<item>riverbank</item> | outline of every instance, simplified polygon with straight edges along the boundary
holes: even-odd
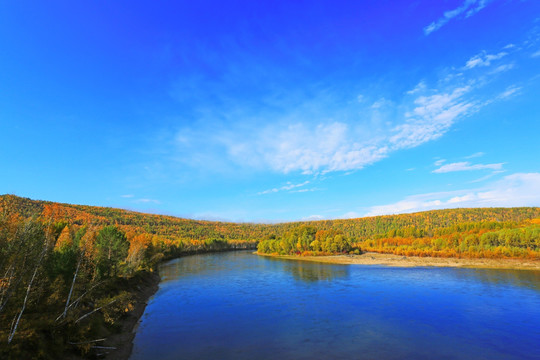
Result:
[[[144,312],[149,300],[157,291],[159,287],[160,277],[157,270],[144,276],[136,287],[136,291],[133,292],[134,300],[134,308],[126,317],[121,320],[119,333],[114,334],[108,337],[102,346],[107,347],[116,349],[106,349],[107,353],[105,359],[125,360],[129,359],[132,351],[134,339],[138,322]]]
[[[139,320],[142,316],[145,310],[149,300],[157,291],[159,287],[160,277],[156,265],[156,270],[152,273],[147,274],[136,287],[136,291],[133,292],[134,300],[134,309],[125,318],[121,320],[120,325],[121,330],[117,333],[108,337],[106,342],[102,346],[116,349],[106,350],[108,352],[105,356],[104,359],[128,360],[131,354],[133,347],[133,342],[136,332]],[[253,250],[257,247],[247,246],[238,246],[233,248],[208,251],[199,250],[183,253],[174,257],[163,259],[162,262],[165,262],[177,258],[205,253],[214,253],[232,251]]]
[[[524,259],[502,259],[480,258],[446,258],[405,256],[368,252],[360,255],[342,255],[320,256],[288,256],[260,254],[257,255],[286,259],[337,264],[366,265],[380,265],[398,267],[454,267],[477,268],[500,269],[531,270],[540,270],[540,260]]]

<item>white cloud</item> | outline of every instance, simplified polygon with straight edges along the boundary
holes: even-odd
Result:
[[[306,175],[320,171],[324,172],[354,170],[360,169],[366,165],[371,164],[387,156],[388,151],[386,147],[364,142],[357,142],[355,136],[358,130],[343,122],[333,122],[324,124],[310,125],[306,123],[299,123],[282,127],[273,125],[254,133],[250,139],[236,139],[227,142],[228,152],[232,158],[245,164],[265,164],[276,171],[284,173],[295,171],[300,171]]]
[[[436,166],[440,166],[447,160],[443,159],[440,159],[434,162],[435,167]]]
[[[247,167],[271,170],[285,174],[298,171],[304,174],[323,174],[336,171],[356,171],[388,157],[392,152],[415,147],[438,138],[445,134],[456,121],[469,115],[481,108],[484,104],[472,98],[473,86],[448,87],[446,91],[426,90],[416,95],[411,103],[407,101],[399,106],[389,102],[388,108],[392,108],[394,121],[385,123],[381,127],[374,130],[372,125],[361,118],[354,122],[334,121],[322,121],[314,123],[304,119],[291,123],[289,118],[280,119],[265,127],[237,128],[233,125],[226,129],[216,129],[206,134],[184,129],[176,145],[184,151],[212,151],[212,154],[190,153],[190,157],[178,157],[189,159],[199,164],[216,163],[214,153],[219,150],[235,163]],[[280,191],[279,187],[261,192],[265,194]],[[199,135],[190,137],[188,142],[182,137],[190,133]],[[200,142],[194,142],[193,138],[200,138]]]
[[[274,188],[263,191],[257,193],[257,195],[262,195],[266,194],[275,193],[282,191],[287,191],[301,187],[302,187],[310,183],[310,181],[305,181],[305,182],[297,184],[293,184],[290,182],[283,186],[278,188]]]
[[[321,215],[312,215],[305,217],[300,220],[302,221],[316,221],[325,219],[325,217]]]
[[[423,81],[421,81],[412,89],[406,92],[406,94],[411,95],[417,94],[418,93],[427,90],[427,86],[425,82]]]
[[[158,200],[146,198],[139,198],[141,199],[136,199],[132,201],[135,203],[152,203],[158,204],[162,203]]]
[[[507,64],[504,64],[499,66],[492,71],[491,70],[490,74],[494,74],[503,72],[508,71],[514,68],[515,66],[515,64],[511,63]]]
[[[492,173],[480,178],[471,181],[468,183],[477,183],[482,182],[486,180],[491,178],[497,174],[505,172],[504,170],[499,170],[501,171],[493,171]]]
[[[499,95],[496,97],[499,99],[506,99],[518,93],[521,89],[521,87],[514,86],[510,86],[503,92]]]
[[[500,59],[504,57],[509,54],[506,52],[500,52],[497,54],[487,54],[484,52],[481,53],[476,55],[470,58],[466,63],[465,68],[470,69],[477,67],[485,67],[490,66],[493,61]]]
[[[386,205],[374,206],[363,216],[371,216],[413,212],[429,210],[433,209],[475,207],[503,207],[526,206],[540,206],[540,173],[515,173],[493,182],[482,188],[461,190],[456,191],[415,195],[406,198],[398,202]]]
[[[374,102],[371,106],[372,109],[378,109],[383,108],[389,106],[391,106],[392,103],[388,100],[384,98],[380,98],[380,99]]]
[[[490,0],[480,0],[475,7],[473,7],[469,10],[467,11],[466,16],[467,17],[469,17],[475,14],[487,6],[487,5]]]
[[[424,33],[426,36],[439,29],[446,24],[451,20],[465,13],[465,19],[477,13],[482,9],[486,7],[490,0],[465,0],[462,5],[455,9],[444,12],[443,16],[429,25],[424,28]]]
[[[531,55],[531,57],[536,58],[536,57],[540,57],[540,50],[535,52]]]
[[[299,193],[312,192],[322,190],[318,188],[304,188],[306,189],[292,190],[288,192],[293,193]]]
[[[124,194],[126,195],[121,195],[122,198],[132,198],[135,196],[132,194]]]
[[[341,217],[339,218],[348,219],[359,218],[363,216],[363,215],[357,212],[351,211],[346,213]]]
[[[326,88],[312,98],[303,97],[293,104],[274,102],[273,106],[278,110],[258,110],[252,113],[248,110],[225,111],[214,118],[205,114],[193,128],[186,128],[177,132],[175,141],[178,151],[174,159],[195,167],[206,166],[213,170],[219,169],[236,170],[233,166],[284,173],[323,174],[336,171],[350,172],[358,170],[386,158],[396,151],[416,147],[439,138],[449,131],[456,122],[473,114],[485,106],[518,93],[519,87],[509,87],[498,96],[487,99],[481,95],[481,88],[491,83],[479,74],[474,74],[474,78],[468,77],[468,71],[456,76],[456,67],[447,69],[437,82],[438,89],[429,88],[425,80],[421,81],[401,99],[388,100],[381,96],[373,97],[379,99],[371,105],[371,111],[364,111],[370,106],[366,96],[354,93],[353,97],[336,105],[336,97],[328,94]],[[508,53],[502,51],[492,55],[483,52],[469,59],[468,66],[488,74],[487,65]],[[265,194],[281,190],[276,188],[260,192]],[[476,8],[480,3],[469,4],[469,9]],[[218,122],[215,118],[226,119]],[[359,104],[354,98],[364,103]]]
[[[485,153],[483,152],[477,152],[475,153],[465,157],[467,159],[469,159],[481,157],[485,155]]]
[[[472,164],[468,162],[458,162],[456,163],[452,163],[444,165],[437,169],[432,172],[435,173],[443,173],[463,171],[482,170],[488,169],[493,170],[501,170],[504,163],[486,164]]]
[[[405,114],[407,120],[405,123],[394,128],[396,134],[389,138],[392,149],[412,148],[424,143],[438,138],[444,134],[453,124],[457,118],[468,115],[472,110],[475,103],[462,99],[463,95],[470,91],[470,87],[466,86],[457,88],[450,92],[442,94],[437,94],[429,96],[420,96],[413,102],[416,106],[413,111]]]

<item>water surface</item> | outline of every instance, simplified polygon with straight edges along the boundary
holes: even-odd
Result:
[[[260,257],[248,251],[186,256],[164,264],[159,268],[162,279],[159,290],[150,301],[138,327],[131,359],[358,359],[540,359],[540,272],[503,270],[442,268],[400,268],[360,265],[337,265]]]

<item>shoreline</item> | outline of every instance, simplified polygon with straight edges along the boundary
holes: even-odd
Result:
[[[104,345],[117,348],[102,357],[105,359],[128,360],[131,355],[133,348],[133,342],[140,319],[144,313],[149,300],[158,290],[161,279],[158,269],[158,266],[154,272],[148,274],[137,287],[139,288],[133,293],[136,300],[134,310],[129,313],[125,318],[121,320],[121,330],[117,333],[110,335]],[[162,260],[161,263],[178,258],[199,254],[207,253],[220,252],[250,250],[254,249],[232,248],[234,249],[228,249],[209,251],[201,251],[187,252],[175,257]]]
[[[453,267],[491,269],[524,270],[540,271],[540,260],[526,259],[453,258],[424,257],[406,256],[371,252],[367,252],[360,255],[340,255],[304,256],[259,254],[254,251],[256,255],[279,259],[346,265],[361,265],[399,267]],[[134,293],[135,301],[135,308],[121,322],[121,330],[107,339],[106,346],[117,348],[106,355],[104,359],[111,359],[128,360],[132,352],[134,339],[139,321],[145,310],[149,300],[159,289],[160,276],[157,270],[147,275]]]
[[[261,254],[256,254],[260,256],[265,256],[282,259],[305,261],[335,264],[352,265],[380,265],[394,267],[453,267],[472,268],[495,269],[528,270],[540,271],[540,260],[526,259],[503,259],[481,258],[449,258],[408,256],[370,252],[367,252],[360,255],[336,255],[314,256],[277,255]]]
[[[121,329],[119,332],[109,336],[106,342],[106,346],[115,347],[116,349],[107,354],[104,358],[107,359],[111,359],[128,360],[131,355],[133,347],[133,342],[139,321],[143,314],[150,298],[157,292],[161,278],[157,270],[156,270],[143,279],[142,284],[137,285],[138,289],[133,293],[135,298],[135,304],[134,308],[125,318],[121,320]]]

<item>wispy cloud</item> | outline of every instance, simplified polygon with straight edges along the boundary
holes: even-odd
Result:
[[[497,67],[490,72],[490,74],[494,74],[508,71],[515,68],[515,64],[514,63],[510,63],[508,64],[504,64]]]
[[[325,219],[325,217],[321,215],[312,215],[305,217],[300,220],[302,221],[316,221]]]
[[[211,156],[222,147],[230,160],[242,166],[271,170],[285,174],[298,171],[305,174],[324,173],[339,171],[355,171],[377,162],[389,156],[393,152],[418,146],[441,137],[460,119],[464,118],[479,110],[485,104],[476,100],[472,93],[475,89],[472,85],[458,86],[445,89],[431,90],[427,89],[417,94],[411,102],[407,100],[398,106],[392,106],[395,113],[393,122],[387,122],[378,129],[374,130],[365,124],[365,120],[361,118],[356,122],[330,121],[315,123],[303,120],[294,122],[278,121],[264,127],[244,128],[214,129],[209,135],[202,132],[196,136],[190,136],[189,142],[184,139],[185,134],[195,134],[190,130],[183,130],[177,143],[180,148],[185,148],[190,151],[212,150],[212,154],[196,153],[188,157],[180,157],[202,164],[217,161]],[[195,138],[204,139],[204,143],[192,143]],[[278,192],[279,188],[267,190],[263,193]],[[398,109],[404,109],[399,115]]]
[[[353,211],[351,211],[346,213],[339,217],[345,219],[350,219],[359,218],[363,216],[363,214]]]
[[[434,162],[435,167],[436,166],[440,166],[445,162],[447,161],[444,159],[440,159]]]
[[[431,95],[418,95],[412,104],[411,109],[402,115],[405,121],[378,134],[371,139],[360,141],[356,135],[362,131],[362,127],[342,122],[321,123],[314,125],[306,123],[299,123],[281,128],[270,126],[252,135],[251,141],[234,140],[228,143],[228,151],[232,158],[248,163],[266,163],[274,170],[285,173],[300,171],[305,174],[358,170],[383,159],[393,152],[403,149],[412,148],[441,137],[459,118],[469,115],[475,109],[475,103],[464,96],[471,91],[471,86],[452,88],[447,92],[442,92]]]
[[[477,179],[471,181],[468,183],[477,183],[485,181],[489,179],[498,174],[505,172],[504,170],[499,170],[501,171],[493,171],[492,173]]]
[[[467,69],[471,69],[477,67],[486,67],[491,65],[493,61],[498,60],[504,57],[509,54],[506,52],[500,52],[496,54],[488,54],[483,52],[472,57],[466,62],[465,67]]]
[[[232,141],[227,144],[229,153],[232,158],[243,163],[254,164],[266,164],[278,172],[287,173],[294,171],[300,171],[305,174],[309,174],[317,172],[343,171],[360,169],[366,165],[371,164],[387,156],[388,149],[383,146],[358,141],[354,136],[358,129],[344,122],[321,123],[314,125],[302,122],[282,127],[273,125],[253,134],[251,141]]]
[[[427,90],[427,86],[425,82],[424,81],[420,81],[414,88],[406,92],[406,94],[411,95],[413,95],[423,91]]]
[[[274,188],[262,191],[257,193],[257,195],[261,195],[280,192],[281,191],[290,191],[304,186],[310,183],[310,181],[305,181],[305,182],[297,184],[293,184],[290,182],[283,186],[278,188]],[[296,190],[296,192],[300,192],[300,190]],[[307,191],[309,191],[306,189],[302,189]]]
[[[374,102],[371,106],[372,109],[378,109],[386,107],[391,105],[391,102],[388,100],[384,98],[380,98],[380,99]]]
[[[504,163],[484,164],[472,164],[469,162],[455,162],[457,163],[452,163],[444,165],[437,169],[432,172],[435,173],[443,173],[463,171],[483,170],[487,169],[494,170],[501,170]]]
[[[121,195],[122,198],[132,198],[135,196],[132,194],[124,194],[126,195]]]
[[[535,52],[531,55],[531,57],[536,58],[536,57],[540,57],[540,50],[539,50]]]
[[[410,196],[398,202],[386,205],[374,206],[364,216],[371,216],[413,212],[435,209],[466,207],[501,207],[524,206],[540,206],[540,173],[515,173],[493,182],[482,188],[460,190],[456,191],[424,194]]]
[[[150,203],[158,204],[162,203],[158,200],[146,198],[139,198],[141,199],[136,199],[132,201],[135,203]]]
[[[465,157],[465,159],[469,159],[481,157],[485,155],[485,153],[483,152],[477,152],[475,153]],[[436,165],[438,166],[437,163]]]
[[[322,190],[318,188],[304,188],[306,189],[301,189],[288,191],[291,193],[301,193],[312,192]]]
[[[424,33],[426,36],[439,29],[445,25],[451,20],[457,17],[462,17],[467,18],[475,14],[487,6],[490,0],[465,0],[462,5],[455,9],[444,12],[443,16],[437,20],[433,22],[424,28]]]
[[[518,93],[521,89],[521,87],[515,86],[511,86],[507,88],[507,89],[497,96],[497,98],[502,100],[505,99],[506,99]]]
[[[387,158],[394,152],[416,147],[439,138],[448,132],[454,124],[481,110],[485,106],[519,93],[520,87],[514,85],[501,91],[500,96],[486,95],[483,88],[489,86],[497,75],[489,74],[489,64],[502,57],[516,54],[517,50],[502,50],[488,53],[484,51],[463,61],[464,65],[447,67],[439,79],[419,81],[414,88],[398,97],[383,93],[376,96],[359,95],[356,91],[348,97],[340,97],[326,88],[316,89],[313,96],[300,96],[293,102],[277,95],[272,98],[272,110],[243,107],[224,108],[217,114],[203,112],[198,122],[190,127],[177,131],[174,143],[178,153],[173,157],[194,167],[208,167],[213,171],[223,167],[252,169],[286,174],[296,172],[307,174],[323,174],[336,171],[353,172]],[[258,193],[265,194],[291,189],[272,188]],[[462,71],[468,67],[475,70],[474,77],[469,71]],[[380,99],[374,102],[367,99]]]
[[[420,96],[414,102],[415,106],[413,110],[405,114],[406,119],[405,123],[394,128],[395,134],[388,139],[392,149],[396,149],[412,148],[429,141],[437,139],[447,131],[457,118],[464,116],[471,112],[475,104],[471,100],[463,99],[463,95],[467,93],[472,89],[468,86],[456,88],[449,92],[441,94],[437,94],[429,96]]]

